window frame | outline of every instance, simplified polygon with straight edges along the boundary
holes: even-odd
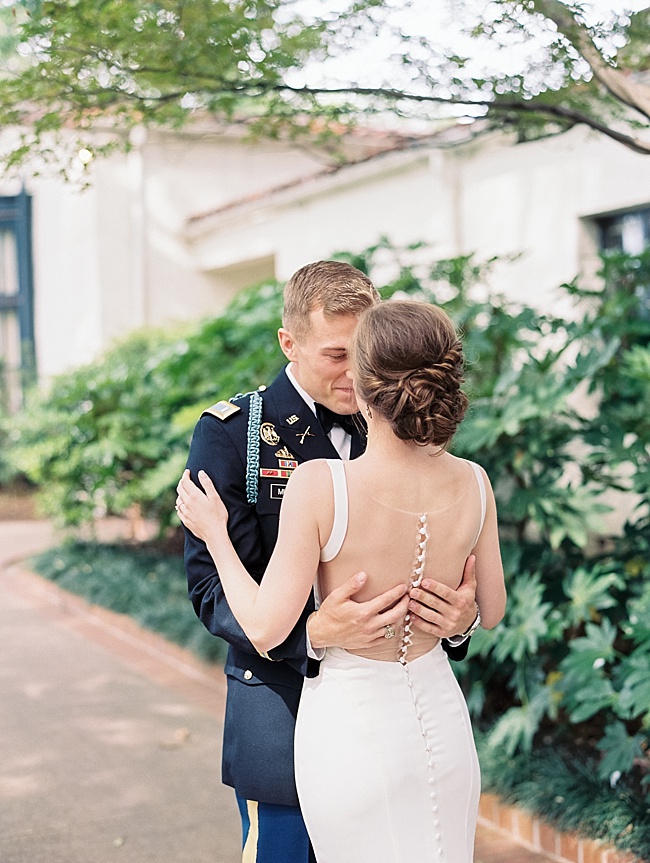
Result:
[[[32,200],[23,187],[19,194],[11,196],[0,196],[0,226],[13,232],[16,246],[17,286],[17,293],[12,295],[0,295],[0,315],[5,311],[13,311],[17,314],[20,343],[20,365],[19,369],[20,397],[23,398],[26,387],[36,379],[36,362],[34,324],[34,289],[32,247]]]
[[[644,249],[650,247],[650,202],[648,204],[626,210],[605,214],[595,217],[598,234],[598,245],[600,251],[622,251],[636,256]],[[632,222],[638,219],[641,223],[642,249],[626,247],[625,226],[625,220]],[[620,237],[620,243],[608,242],[608,235],[614,227],[618,228],[618,233]],[[630,233],[628,229],[628,239]]]

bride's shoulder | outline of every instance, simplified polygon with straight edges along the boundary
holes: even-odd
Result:
[[[477,482],[484,487],[490,495],[492,488],[489,476],[484,467],[475,461],[447,454],[449,458],[454,460],[454,466],[459,472],[462,471],[462,481],[471,483]]]
[[[456,467],[456,469],[466,471],[468,467],[474,469],[479,468],[485,474],[485,469],[479,464],[473,460],[454,455],[450,453],[446,453],[445,456],[449,461],[450,464]]]
[[[301,463],[292,471],[291,480],[292,485],[311,483],[320,483],[325,476],[329,473],[329,470],[326,459],[315,459]]]
[[[331,497],[331,480],[328,476],[330,472],[325,459],[316,459],[302,463],[294,469],[288,482],[284,496],[283,509],[288,501],[295,502],[303,508],[308,507],[318,509]]]
[[[311,472],[323,472],[328,470],[328,459],[322,458],[314,459],[300,463],[293,472],[294,474],[299,472],[302,474],[307,474]]]

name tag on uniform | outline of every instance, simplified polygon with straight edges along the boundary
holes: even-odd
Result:
[[[270,483],[270,499],[282,499],[286,488],[286,484],[274,483]]]

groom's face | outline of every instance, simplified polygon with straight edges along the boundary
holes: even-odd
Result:
[[[351,380],[348,374],[349,366],[348,352],[351,339],[359,319],[353,314],[325,316],[320,307],[311,312],[309,328],[298,340],[285,328],[279,331],[280,345],[287,358],[294,364],[292,370],[298,382],[315,401],[340,414],[357,413],[358,407]]]

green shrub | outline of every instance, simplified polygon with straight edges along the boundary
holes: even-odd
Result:
[[[17,477],[19,473],[11,458],[11,442],[8,417],[4,416],[0,412],[0,488],[11,484]]]
[[[281,318],[281,288],[273,283],[240,294],[223,315],[184,332],[171,333],[148,330],[134,333],[93,363],[55,379],[47,393],[33,392],[26,408],[13,424],[11,456],[13,464],[41,488],[45,510],[66,525],[78,525],[108,514],[122,515],[137,509],[143,516],[158,521],[162,533],[172,523],[175,486],[185,464],[192,429],[202,410],[219,399],[257,386],[278,371],[282,363],[275,333]]]

